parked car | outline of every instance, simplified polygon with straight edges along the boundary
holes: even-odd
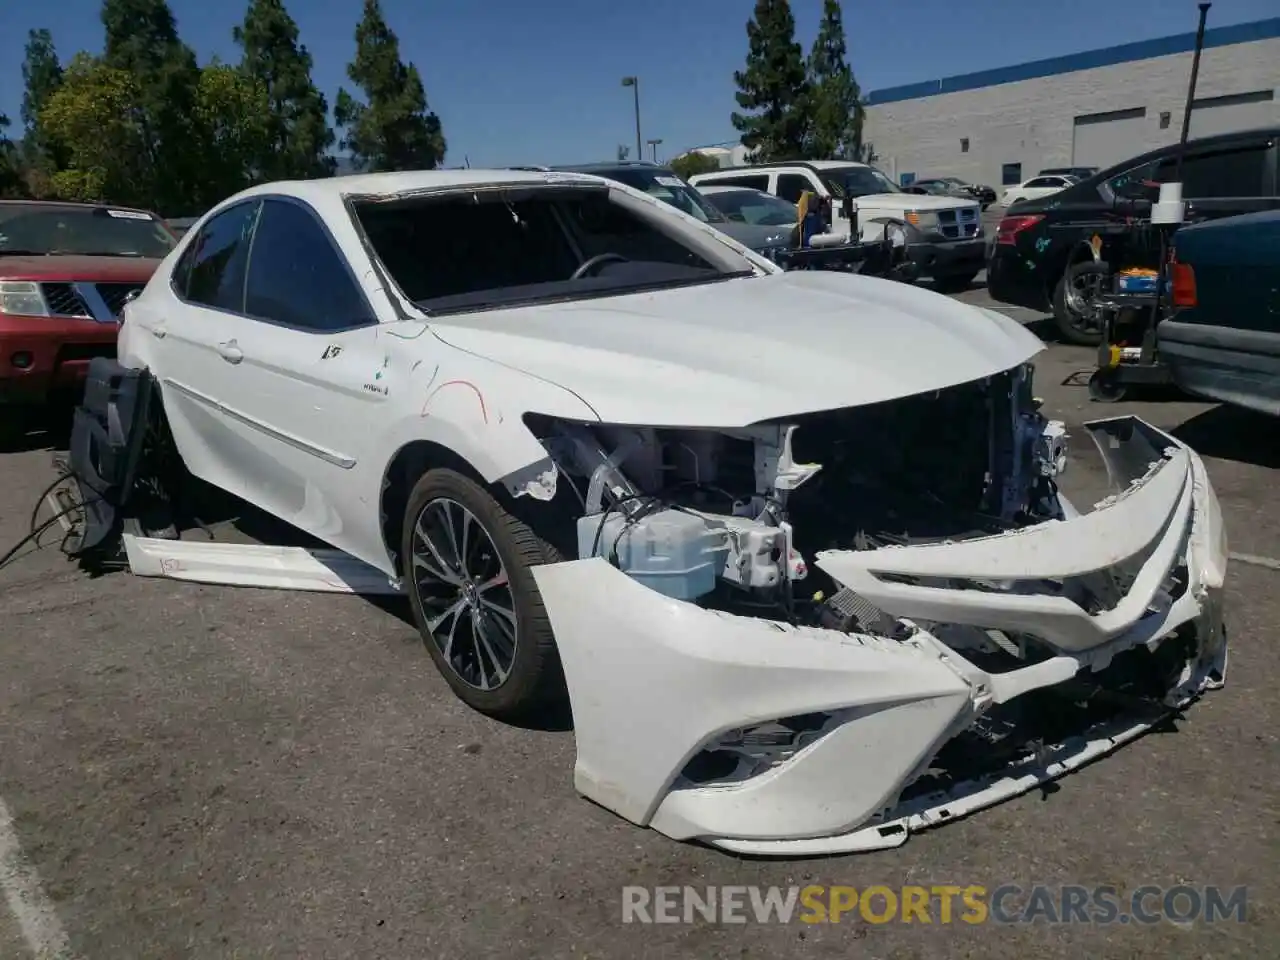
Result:
[[[1201,223],[1181,228],[1175,236],[1173,299],[1175,312],[1157,326],[1159,356],[1167,363],[1176,383],[1190,393],[1280,417],[1280,209]]]
[[[1058,192],[1078,182],[1074,177],[1067,175],[1054,175],[1050,176],[1038,176],[1006,189],[1000,201],[1003,206],[1008,207],[1025,200],[1042,198]]]
[[[54,391],[77,389],[93,356],[115,356],[118,317],[127,298],[140,292],[159,262],[177,242],[157,216],[145,210],[105,205],[12,200],[0,202],[0,417],[11,427],[21,408],[42,405]]]
[[[983,211],[997,200],[997,192],[991,187],[986,185],[972,184],[957,177],[943,177],[938,179],[952,183],[980,201]]]
[[[1068,167],[1058,167],[1042,169],[1037,176],[1065,175],[1073,177],[1079,180],[1087,179],[1100,171],[1100,168],[1095,166],[1072,166]]]
[[[641,161],[615,161],[552,168],[559,171],[585,173],[606,178],[638,189],[727,234],[755,251],[771,256],[793,244],[796,220],[792,219],[789,227],[776,224],[756,224],[729,218],[690,184],[668,168]]]
[[[778,227],[797,224],[800,210],[797,205],[763,191],[733,186],[722,186],[711,184],[698,191],[731,221],[760,226]]]
[[[925,194],[939,196],[953,196],[968,199],[973,197],[972,193],[961,184],[944,179],[923,179],[914,181],[901,187],[904,192]]]
[[[830,237],[840,239],[850,237],[855,206],[860,237],[868,242],[879,239],[890,224],[908,233],[907,254],[920,273],[931,276],[939,290],[966,289],[985,264],[986,246],[982,232],[980,203],[954,196],[929,196],[907,193],[880,171],[866,164],[847,161],[815,161],[778,163],[725,169],[694,175],[689,181],[699,189],[713,184],[742,186],[762,190],[796,203],[804,192],[812,193],[829,203],[832,211]]]
[[[1227,658],[1220,606],[1226,559],[1216,498],[1200,459],[1180,441],[1132,417],[1087,426],[1118,489],[1105,505],[1083,516],[1056,489],[1065,460],[1064,427],[1037,411],[1030,364],[1044,344],[1014,320],[922,289],[838,272],[786,272],[691,214],[630,186],[566,173],[468,170],[390,173],[268,184],[232,196],[204,216],[126,310],[120,336],[121,383],[159,390],[149,449],[163,457],[165,431],[189,472],[365,562],[402,585],[428,652],[457,696],[478,710],[507,718],[568,697],[573,710],[579,791],[633,822],[744,853],[798,855],[895,846],[912,830],[993,804],[1094,760],[1223,681]],[[291,585],[286,559],[271,550],[253,569],[218,564],[220,582]],[[187,579],[218,545],[176,540],[186,561],[160,573]]]
[[[1130,236],[1133,223],[1149,217],[1151,204],[1158,196],[1159,184],[1175,178],[1177,145],[1168,145],[1115,166],[1049,197],[1024,201],[1001,220],[988,266],[987,289],[994,300],[1034,310],[1052,311],[1061,336],[1069,342],[1096,346],[1101,336],[1100,324],[1089,304],[1098,284],[1098,271],[1087,269],[1111,235]],[[1280,207],[1280,127],[1191,140],[1181,176],[1190,221],[1218,218]],[[1158,248],[1152,247],[1145,262],[1126,254],[1125,266],[1158,266]]]
[[[181,218],[169,218],[164,221],[169,230],[173,233],[175,237],[180,237],[199,219],[196,217],[183,217]]]

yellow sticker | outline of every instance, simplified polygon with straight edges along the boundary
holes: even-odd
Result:
[[[1096,234],[1091,237],[1090,244],[1095,256],[1099,256],[1102,245],[1102,238]]]

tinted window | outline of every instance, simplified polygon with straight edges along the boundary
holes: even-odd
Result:
[[[1026,187],[1031,188],[1035,188],[1058,187],[1063,185],[1063,181],[1055,177],[1038,177],[1027,182]]]
[[[758,175],[727,177],[716,177],[705,181],[705,185],[728,186],[739,186],[764,191],[768,191],[769,177],[765,175]]]
[[[1261,145],[1240,149],[1190,153],[1185,158],[1181,175],[1184,199],[1259,197],[1263,195],[1269,148]],[[1112,178],[1107,184],[1119,197],[1157,200],[1160,183],[1173,181],[1177,176],[1177,160],[1173,155],[1149,162]]]
[[[798,204],[802,194],[807,191],[814,192],[814,187],[806,176],[795,174],[783,174],[778,177],[777,195],[791,203]]]
[[[646,168],[625,169],[599,173],[598,174],[647,193],[704,222],[723,223],[724,217],[702,197],[700,193],[669,170]]]
[[[731,271],[716,267],[664,229],[669,214],[657,212],[644,216],[611,201],[608,190],[573,188],[441,197],[428,200],[358,206],[359,218],[377,255],[407,297],[433,311],[473,309],[546,299],[569,299],[719,279]],[[575,278],[574,274],[601,254],[611,254]]]
[[[217,308],[238,312],[243,311],[245,266],[259,203],[248,202],[231,208],[213,217],[202,229],[194,243],[186,295],[187,300]]]
[[[341,256],[313,214],[301,205],[280,200],[265,200],[255,237],[246,293],[245,312],[251,316],[301,329],[322,331],[344,329],[374,322],[374,318]]]
[[[146,212],[132,209],[51,203],[0,203],[0,251],[20,250],[49,255],[68,254],[131,257],[163,258],[174,248],[175,240],[159,219]]]

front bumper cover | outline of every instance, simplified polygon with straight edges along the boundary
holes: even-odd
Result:
[[[1143,733],[1164,716],[1224,681],[1227,655],[1220,607],[1227,549],[1219,506],[1199,457],[1178,441],[1132,417],[1087,424],[1118,492],[1089,514],[996,537],[948,544],[823,553],[816,562],[824,571],[914,628],[904,640],[837,632],[730,615],[659,596],[597,558],[536,567],[534,573],[556,634],[573,708],[577,745],[575,785],[581,793],[627,819],[678,839],[696,839],[742,853],[789,856],[850,852],[898,846],[909,833],[974,812],[1068,773]],[[1161,717],[1148,712],[1110,718],[989,775],[904,797],[945,745],[1000,705],[1108,667],[1117,656],[1140,647],[1155,652],[1172,638],[1191,635],[1190,653],[1164,694]],[[686,778],[689,762],[730,733],[787,718],[827,715],[825,726],[782,760],[744,779],[707,785]],[[1112,609],[1090,614],[1063,597],[910,585],[883,580],[877,574],[988,579],[1073,576],[1125,561],[1134,568],[1130,589]],[[1025,631],[1042,638],[1054,654],[1010,671],[989,673],[910,618]],[[1184,587],[1174,595],[1161,588],[1176,571]]]

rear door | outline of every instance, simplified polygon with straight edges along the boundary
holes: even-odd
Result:
[[[392,387],[392,362],[375,311],[364,295],[347,260],[314,210],[295,198],[268,197],[263,200],[246,271],[243,311],[227,329],[229,344],[223,348],[224,362],[236,387],[225,398],[226,415],[240,425],[240,472],[250,480],[247,498],[285,520],[341,548],[344,532],[368,518],[352,489],[352,471],[360,461]]]

